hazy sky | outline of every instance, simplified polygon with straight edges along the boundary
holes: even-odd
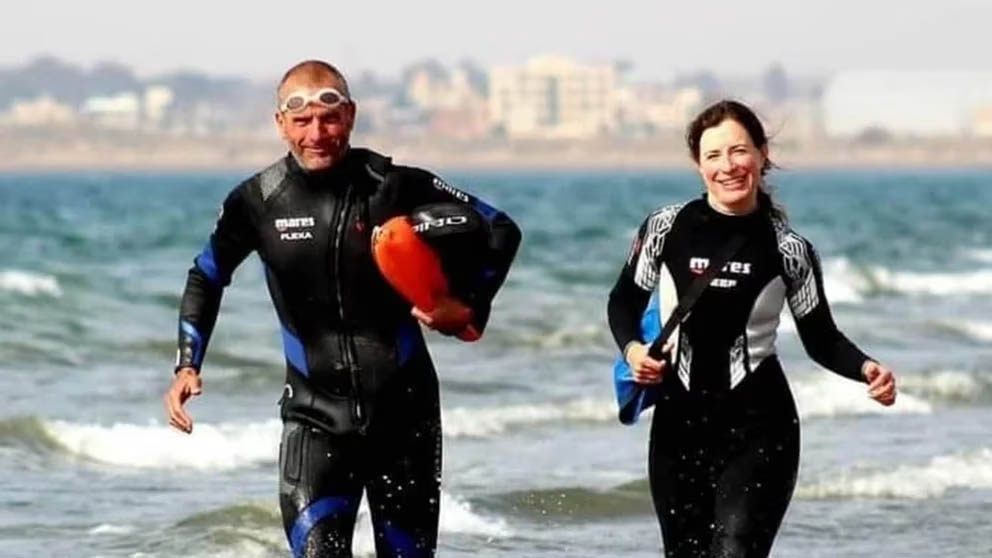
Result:
[[[754,74],[773,61],[780,61],[791,74],[819,74],[847,69],[992,69],[992,0],[684,0],[679,2],[618,0],[512,0],[298,1],[171,0],[156,2],[138,0],[30,1],[6,1],[0,20],[0,67],[21,64],[38,55],[49,54],[88,66],[100,60],[114,60],[134,67],[142,75],[183,68],[269,79],[301,59],[315,57],[338,63],[347,74],[366,68],[390,76],[411,61],[430,56],[449,63],[468,56],[484,64],[518,63],[539,52],[557,52],[589,61],[631,60],[637,77],[657,79],[685,70],[709,69],[724,75]]]

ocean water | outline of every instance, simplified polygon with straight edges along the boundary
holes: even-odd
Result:
[[[273,557],[289,555],[277,508],[278,406],[284,370],[278,327],[254,256],[239,269],[226,295],[204,370],[204,394],[189,405],[196,424],[192,437],[168,429],[160,399],[171,377],[178,305],[186,271],[209,233],[221,199],[243,176],[236,173],[166,174],[87,174],[0,174],[0,478],[0,556]],[[803,430],[801,480],[772,555],[780,557],[983,557],[992,552],[992,171],[781,171],[773,179],[796,229],[816,245],[823,261],[828,298],[841,329],[867,352],[896,369],[902,390],[898,403],[888,410],[867,399],[864,388],[820,368],[805,356],[790,318],[784,317],[777,346],[799,404]],[[690,173],[448,173],[447,178],[511,213],[525,230],[524,244],[482,342],[470,345],[428,335],[441,378],[445,445],[440,557],[515,557],[658,556],[662,545],[646,483],[648,421],[629,428],[616,422],[609,368],[615,351],[605,320],[605,301],[638,224],[652,208],[699,195],[698,179]],[[368,514],[361,512],[354,545],[357,555],[372,556]]]

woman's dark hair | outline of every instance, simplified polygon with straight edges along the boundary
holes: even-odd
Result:
[[[698,164],[700,159],[700,142],[703,132],[708,129],[717,126],[726,120],[733,120],[745,128],[753,144],[760,150],[767,147],[768,139],[763,125],[755,113],[747,106],[737,101],[725,99],[711,105],[701,112],[688,126],[686,132],[686,141],[693,161]],[[784,209],[773,200],[769,187],[762,181],[759,191],[759,198],[763,198],[773,213],[784,220],[786,216]],[[776,165],[766,156],[760,173],[763,177]]]

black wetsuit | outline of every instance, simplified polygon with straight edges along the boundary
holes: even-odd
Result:
[[[342,161],[323,173],[305,173],[290,155],[234,188],[225,201],[215,230],[190,271],[180,310],[179,366],[199,369],[217,315],[222,293],[237,265],[256,250],[264,265],[268,287],[281,325],[287,368],[281,412],[285,424],[280,451],[280,500],[285,528],[295,557],[350,557],[354,523],[363,488],[368,494],[378,556],[433,557],[436,545],[441,467],[441,428],[437,377],[418,324],[410,314],[410,306],[384,281],[372,259],[370,237],[374,227],[395,216],[408,214],[419,205],[440,202],[469,204],[484,218],[489,250],[474,282],[451,286],[459,298],[474,310],[474,327],[481,332],[488,318],[491,301],[503,282],[520,240],[520,231],[507,216],[424,170],[393,165],[389,159],[368,150],[351,149]]]
[[[759,209],[748,216],[728,216],[714,211],[703,198],[655,211],[642,223],[627,261],[611,293],[608,310],[610,326],[621,350],[633,341],[642,341],[638,322],[653,289],[659,287],[663,323],[694,279],[736,231],[747,236],[745,244],[712,281],[674,335],[673,367],[662,381],[651,430],[649,468],[652,494],[668,557],[763,557],[768,555],[795,486],[799,454],[799,426],[795,405],[775,351],[774,343],[781,310],[787,299],[806,350],[816,362],[851,379],[863,381],[860,370],[867,357],[837,330],[825,299],[819,262],[812,246],[770,210],[770,201],[762,195]]]

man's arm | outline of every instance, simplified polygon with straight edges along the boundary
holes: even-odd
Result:
[[[188,433],[192,431],[192,420],[182,406],[190,397],[202,393],[202,383],[199,374],[211,334],[215,325],[223,290],[230,282],[233,271],[257,245],[255,232],[245,197],[245,186],[233,190],[224,203],[214,231],[188,273],[187,281],[180,306],[177,359],[174,378],[165,399],[171,425]]]
[[[404,181],[401,185],[401,196],[405,198],[405,205],[411,209],[419,205],[431,203],[456,203],[468,205],[476,211],[485,221],[488,235],[487,252],[482,259],[482,265],[477,278],[466,285],[461,285],[458,294],[472,311],[471,324],[480,336],[488,321],[492,301],[505,280],[522,239],[521,231],[514,221],[504,212],[493,207],[479,198],[452,186],[429,171],[403,168]]]

